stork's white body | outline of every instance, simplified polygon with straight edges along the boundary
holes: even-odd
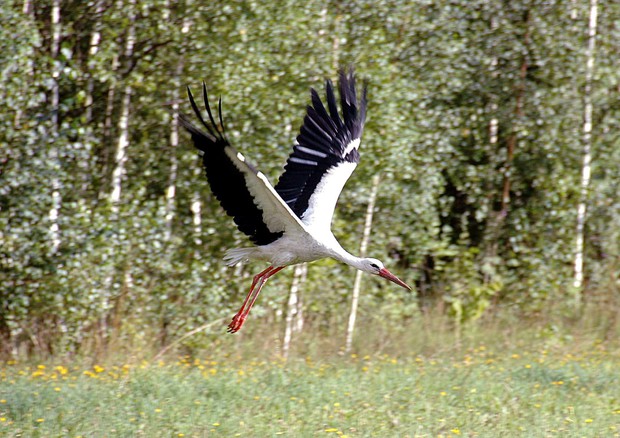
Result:
[[[351,264],[355,261],[355,257],[343,249],[332,233],[321,235],[311,234],[305,231],[286,233],[282,238],[270,244],[258,247],[236,248],[228,250],[223,258],[230,267],[242,261],[255,260],[261,260],[269,262],[272,266],[285,266],[318,260],[329,257]]]
[[[215,122],[209,105],[205,86],[203,85],[205,104],[210,123],[205,122],[190,92],[189,97],[194,111],[208,132],[197,129],[186,116],[181,115],[181,122],[192,135],[195,146],[205,153],[203,161],[211,189],[229,215],[233,217],[240,230],[249,236],[256,247],[229,249],[224,258],[229,266],[250,259],[269,261],[271,266],[256,276],[244,303],[229,326],[230,333],[240,329],[265,282],[285,266],[331,257],[363,271],[381,276],[409,289],[407,285],[387,270],[379,260],[354,256],[344,250],[331,232],[331,223],[337,199],[360,159],[358,151],[365,118],[366,102],[366,91],[365,87],[361,100],[357,100],[354,74],[341,71],[339,84],[341,105],[344,121],[339,116],[331,82],[325,83],[329,113],[314,90],[311,94],[313,106],[309,106],[300,134],[285,167],[285,171],[275,187],[228,143],[224,133],[220,100],[219,111],[219,125]]]

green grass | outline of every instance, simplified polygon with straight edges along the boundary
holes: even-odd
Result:
[[[354,355],[323,359],[316,362],[309,359],[293,359],[286,363],[280,359],[250,360],[235,356],[215,359],[203,357],[173,359],[167,358],[167,362],[85,366],[62,363],[31,365],[9,362],[0,366],[0,435],[36,437],[102,437],[123,436],[168,437],[241,436],[245,437],[292,436],[325,436],[436,437],[440,436],[523,437],[571,436],[600,437],[620,436],[620,357],[617,351],[608,351],[605,342],[551,348],[542,343],[535,348],[505,347],[480,344],[456,351],[398,357],[382,354],[362,357]]]

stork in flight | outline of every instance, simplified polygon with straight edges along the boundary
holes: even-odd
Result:
[[[329,257],[336,259],[365,272],[380,276],[410,290],[409,286],[385,268],[382,262],[373,258],[359,258],[344,250],[331,232],[331,222],[335,206],[340,193],[359,161],[360,156],[358,151],[366,113],[366,85],[359,100],[356,93],[354,72],[341,69],[339,73],[339,88],[342,119],[339,115],[332,81],[326,80],[326,109],[317,92],[311,88],[311,102],[296,142],[275,188],[269,182],[267,178],[230,145],[225,135],[221,109],[221,97],[218,103],[219,125],[215,120],[208,101],[206,86],[203,81],[203,96],[208,120],[204,119],[188,86],[188,95],[193,110],[206,130],[198,129],[184,114],[180,115],[181,124],[189,131],[196,148],[203,152],[203,163],[208,181],[212,191],[228,215],[232,216],[239,230],[248,236],[255,247],[228,249],[223,260],[230,266],[252,259],[268,261],[271,265],[254,277],[248,294],[239,310],[228,327],[228,332],[235,333],[242,327],[262,288],[268,279],[287,266]]]

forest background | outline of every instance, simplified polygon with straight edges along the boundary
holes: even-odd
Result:
[[[157,351],[170,345],[187,350],[218,345],[259,264],[227,268],[221,261],[224,249],[248,244],[210,192],[189,137],[178,128],[178,111],[190,113],[185,86],[198,90],[203,79],[213,96],[221,95],[229,139],[275,183],[303,119],[310,86],[322,91],[325,78],[335,79],[339,66],[354,65],[360,78],[368,81],[369,103],[360,164],[341,195],[334,222],[335,233],[347,250],[359,251],[371,193],[377,188],[367,255],[383,259],[393,272],[415,287],[413,294],[363,275],[357,328],[366,334],[354,344],[403,335],[431,314],[463,332],[492,319],[519,320],[553,332],[590,315],[589,323],[602,337],[617,337],[620,300],[620,3],[611,1],[467,0],[262,2],[258,1],[76,0],[8,0],[0,5],[0,287],[0,355],[4,358],[72,354],[104,355],[111,351]],[[343,346],[355,273],[348,267],[326,259],[301,269],[288,269],[265,288],[240,338],[261,336],[272,347],[308,332]]]

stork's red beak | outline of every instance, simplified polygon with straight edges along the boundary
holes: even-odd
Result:
[[[400,286],[409,290],[412,290],[412,288],[393,274],[388,270],[384,268],[379,271],[378,275],[395,283]]]

